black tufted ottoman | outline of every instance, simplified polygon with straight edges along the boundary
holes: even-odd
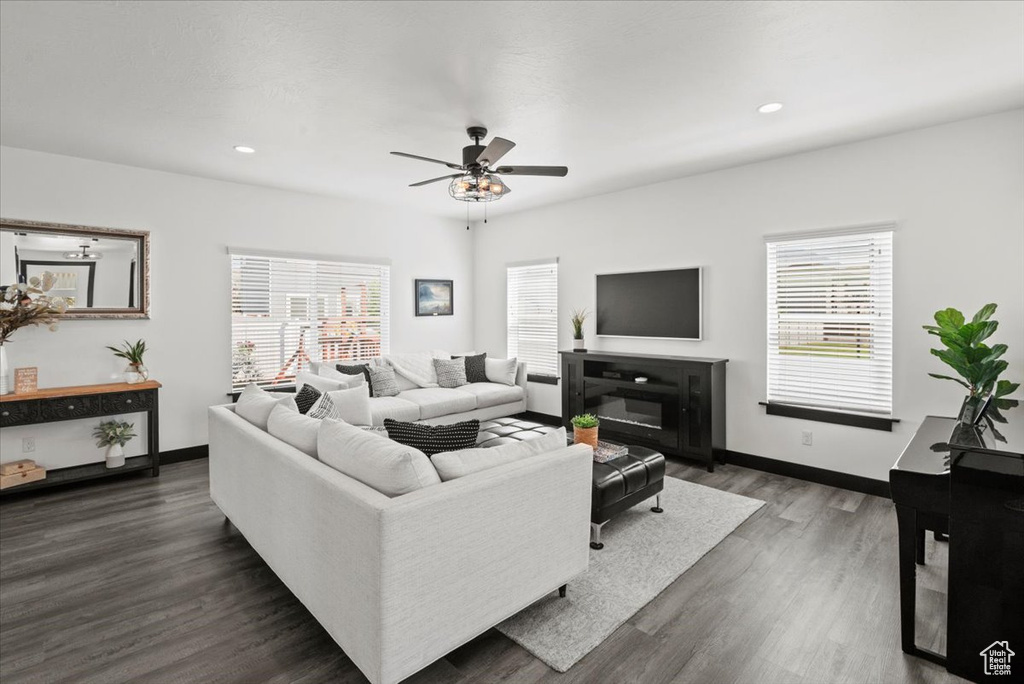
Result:
[[[656,504],[651,510],[657,513],[663,512],[660,506],[660,493],[664,488],[665,458],[661,453],[644,447],[628,446],[629,454],[604,463],[594,462],[591,519],[591,548],[598,550],[604,546],[600,539],[602,526],[619,513],[653,496],[657,497]],[[555,431],[559,428],[514,418],[500,418],[481,422],[477,445],[484,448],[533,439]]]

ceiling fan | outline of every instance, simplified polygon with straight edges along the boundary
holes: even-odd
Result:
[[[410,187],[418,187],[449,179],[449,193],[455,199],[468,202],[491,202],[506,195],[512,191],[500,176],[507,175],[565,177],[569,169],[564,166],[496,166],[497,162],[516,145],[512,141],[495,136],[487,146],[480,145],[480,140],[486,137],[487,131],[485,127],[474,126],[467,129],[467,133],[474,143],[463,148],[462,165],[403,152],[390,152],[394,155],[440,164],[460,172],[411,184]]]

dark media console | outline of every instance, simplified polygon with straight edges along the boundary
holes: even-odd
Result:
[[[726,447],[726,359],[716,359],[591,351],[587,352],[562,351],[562,422],[571,431],[570,418],[581,413],[593,413],[600,419],[599,439],[650,447],[667,454],[700,460],[713,472],[715,457],[723,458]],[[645,383],[636,383],[636,378],[648,378]]]

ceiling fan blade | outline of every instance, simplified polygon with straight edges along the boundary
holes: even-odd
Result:
[[[412,184],[408,187],[417,187],[425,185],[444,180],[461,177],[464,174],[452,174],[415,183]]]
[[[516,144],[509,140],[498,137],[495,137],[478,156],[476,161],[483,166],[489,166],[494,164],[512,149]]]
[[[391,154],[398,156],[430,162],[444,165],[452,169],[463,170],[465,167],[453,163],[417,155],[407,153],[391,151]]]
[[[502,175],[522,175],[563,177],[568,174],[568,168],[563,166],[503,166],[493,170],[496,173]]]

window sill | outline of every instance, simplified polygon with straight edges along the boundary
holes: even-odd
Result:
[[[774,415],[801,419],[891,432],[893,424],[901,421],[895,418],[842,412],[833,410],[812,408],[783,403],[762,401],[758,403],[765,407],[767,415]]]
[[[557,385],[559,380],[557,376],[545,375],[528,374],[527,377],[528,382],[533,382],[542,384]]]

